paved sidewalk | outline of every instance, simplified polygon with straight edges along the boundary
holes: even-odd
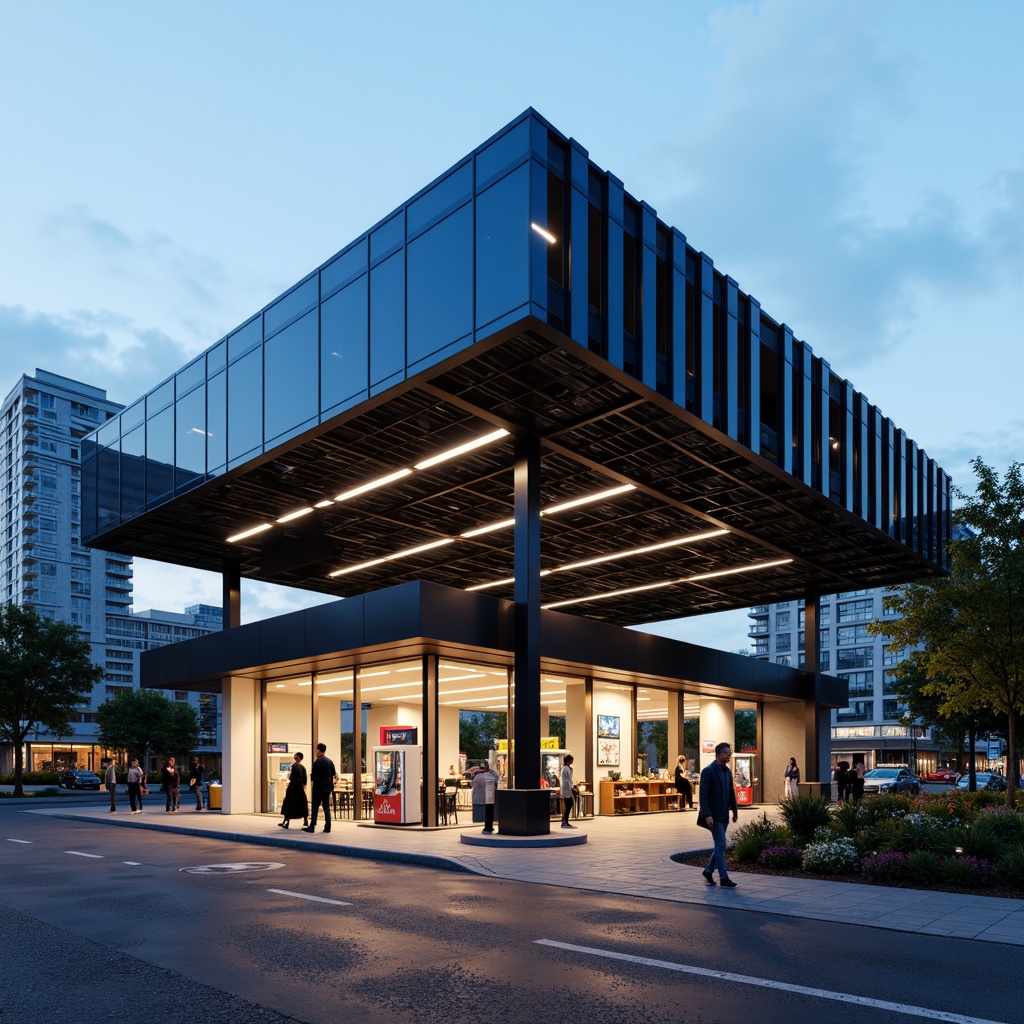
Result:
[[[587,834],[586,844],[559,848],[510,848],[496,832],[493,843],[483,847],[460,843],[461,832],[480,835],[479,824],[434,830],[372,826],[336,819],[330,834],[310,834],[278,828],[276,815],[229,815],[183,809],[173,816],[154,806],[140,815],[91,808],[50,806],[22,812],[100,823],[117,827],[155,829],[289,849],[305,848],[338,855],[387,860],[502,878],[705,906],[725,906],[746,911],[839,922],[921,934],[943,935],[1024,946],[1024,900],[913,890],[860,884],[737,873],[737,890],[707,887],[698,868],[673,862],[670,855],[708,849],[707,833],[696,826],[693,812],[651,814],[629,821],[608,817],[578,820],[579,830]],[[751,810],[741,811],[740,824]]]

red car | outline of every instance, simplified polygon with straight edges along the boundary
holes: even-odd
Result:
[[[922,776],[922,781],[931,782],[936,782],[952,784],[956,784],[960,777],[960,773],[952,769],[939,769],[934,772]]]

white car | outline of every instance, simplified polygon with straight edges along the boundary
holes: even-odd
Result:
[[[864,795],[895,793],[917,795],[920,790],[920,779],[906,768],[878,768],[867,772],[864,777]]]

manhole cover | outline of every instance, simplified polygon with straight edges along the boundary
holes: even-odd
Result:
[[[282,868],[284,864],[275,862],[236,862],[238,863],[215,864],[185,867],[178,870],[188,873],[216,875],[228,875],[243,872],[267,871]]]

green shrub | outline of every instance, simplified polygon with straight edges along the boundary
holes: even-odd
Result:
[[[874,848],[880,850],[895,851],[910,853],[919,850],[931,850],[941,855],[952,855],[960,842],[960,833],[944,824],[941,820],[917,812],[913,812],[903,817],[892,820],[879,832],[880,841]]]
[[[960,848],[959,853],[991,861],[995,860],[1005,845],[999,838],[995,824],[990,816],[980,815],[969,825],[957,830],[958,844]]]
[[[841,832],[853,837],[858,836],[862,829],[873,820],[864,801],[848,801],[831,810],[832,826]]]
[[[914,798],[898,794],[878,794],[866,798],[862,802],[865,806],[866,813],[872,816],[873,820],[878,820],[884,817],[892,819],[901,817],[919,810]]]
[[[988,884],[991,876],[991,867],[989,861],[968,855],[948,857],[943,860],[941,870],[941,880],[948,885],[960,888],[968,888]]]
[[[786,825],[797,841],[804,844],[810,842],[817,828],[830,823],[829,801],[826,797],[809,794],[799,794],[798,796],[783,800],[780,804],[780,811]]]
[[[906,860],[906,877],[912,884],[922,886],[929,886],[933,884],[939,879],[941,871],[941,859],[938,854],[930,850],[918,850],[908,854]]]
[[[843,874],[857,872],[860,866],[860,856],[857,848],[851,839],[841,838],[836,840],[810,844],[804,849],[803,866],[805,870],[821,874]]]
[[[769,819],[763,812],[761,818],[753,820],[745,824],[734,833],[734,855],[739,863],[752,863],[757,861],[762,851],[769,846],[783,844],[787,837],[786,830]]]
[[[978,821],[983,821],[993,832],[1001,844],[1024,842],[1024,814],[1004,806],[994,807],[989,806],[983,808],[978,817]]]
[[[994,871],[994,879],[1000,885],[1019,890],[1024,890],[1024,841],[1013,844],[1002,852],[995,864]]]
[[[24,786],[28,786],[51,785],[56,786],[58,782],[59,773],[47,771],[25,771],[22,778]],[[14,785],[14,773],[0,774],[0,785]]]

